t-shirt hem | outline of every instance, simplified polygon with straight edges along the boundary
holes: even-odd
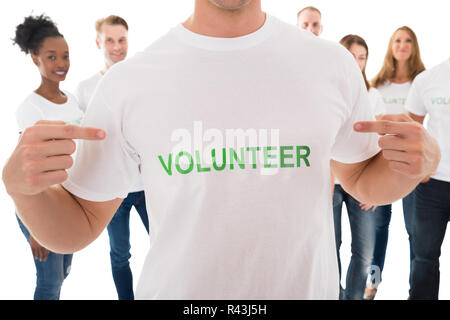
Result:
[[[428,113],[425,111],[421,110],[417,110],[408,106],[406,109],[406,111],[414,114],[420,116],[424,116]]]
[[[98,202],[103,202],[113,200],[119,198],[126,198],[129,192],[118,192],[114,195],[110,194],[94,192],[80,186],[69,180],[67,180],[61,184],[66,190],[78,197],[89,201]]]

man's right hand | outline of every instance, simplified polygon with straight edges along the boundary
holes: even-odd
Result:
[[[22,134],[16,148],[7,162],[3,170],[3,179],[7,192],[11,195],[35,195],[40,193],[52,185],[64,182],[67,178],[67,171],[73,164],[73,160],[71,156],[75,151],[76,147],[74,139],[95,140],[103,140],[106,135],[103,130],[94,128],[68,125],[61,121],[39,121],[33,126],[26,129]]]

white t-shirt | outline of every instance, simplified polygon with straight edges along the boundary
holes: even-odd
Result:
[[[83,113],[79,108],[76,98],[71,94],[66,91],[62,91],[68,98],[66,103],[62,104],[57,104],[50,101],[38,94],[33,92],[22,102],[16,112],[16,117],[20,132],[23,132],[26,128],[34,125],[39,120],[56,120],[64,121],[69,124],[80,125],[83,117]]]
[[[450,59],[429,70],[423,72],[416,77],[412,85],[406,104],[408,111],[419,116],[429,115],[427,128],[429,132],[437,141],[441,150],[441,160],[435,175],[432,177],[435,179],[450,182]]]
[[[377,135],[356,133],[353,129],[354,121],[373,118],[362,75],[350,53],[342,46],[316,37],[268,15],[264,25],[254,33],[238,38],[218,38],[199,35],[179,25],[141,53],[109,70],[93,97],[86,116],[86,125],[105,129],[108,137],[102,142],[83,141],[78,153],[79,163],[63,186],[78,196],[93,201],[105,201],[126,195],[141,166],[145,192],[153,196],[147,203],[150,223],[150,247],[136,292],[137,299],[338,299],[339,285],[332,210],[329,158],[352,164],[368,159],[378,152]]]
[[[79,83],[74,93],[79,103],[81,109],[85,112],[86,112],[87,107],[92,96],[95,90],[97,85],[102,78],[102,74],[101,72],[97,72],[96,74],[85,80]]]
[[[78,86],[75,92],[75,96],[76,96],[79,102],[81,108],[86,112],[89,103],[96,89],[98,84],[103,76],[100,71],[91,77],[81,82]],[[129,191],[130,193],[143,191],[143,187],[144,188],[141,176],[138,176],[135,182]]]
[[[370,88],[368,94],[369,92],[369,97],[370,103],[374,110],[374,114],[377,116],[378,115],[385,114],[386,110],[382,95],[380,93],[376,88]]]
[[[408,95],[409,90],[411,86],[411,82],[410,81],[400,84],[389,82],[385,84],[381,85],[377,88],[380,94],[382,95],[385,106],[386,114],[394,114],[407,113],[405,106],[406,99]]]

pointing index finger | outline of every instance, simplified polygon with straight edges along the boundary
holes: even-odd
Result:
[[[106,137],[106,133],[102,130],[97,128],[76,126],[77,125],[41,125],[30,128],[32,131],[32,136],[36,139],[41,141],[45,141],[57,139],[71,139],[94,140],[102,140]]]
[[[405,122],[400,122],[384,120],[378,120],[376,121],[368,121],[356,122],[354,125],[354,130],[357,132],[367,133],[390,134],[400,135],[405,134]]]

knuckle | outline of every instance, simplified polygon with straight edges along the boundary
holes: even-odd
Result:
[[[38,186],[39,182],[39,180],[37,176],[33,175],[28,175],[25,179],[25,184],[30,187],[34,187]]]
[[[425,153],[425,146],[423,142],[422,141],[418,143],[417,146],[417,152],[422,155]]]
[[[35,161],[25,161],[22,166],[22,171],[26,173],[32,173],[36,171],[37,166]]]
[[[66,136],[72,136],[74,133],[75,128],[71,125],[66,125],[63,127],[63,131]]]
[[[421,174],[424,170],[424,161],[422,157],[416,157],[413,162],[411,166],[411,173],[416,175]]]
[[[20,149],[20,153],[21,157],[25,158],[26,159],[30,158],[36,153],[37,147],[33,145],[22,145]]]
[[[420,175],[423,171],[421,167],[422,166],[415,166],[411,169],[411,173],[414,175]]]
[[[389,121],[387,121],[383,123],[382,128],[384,131],[385,132],[391,132],[392,128],[392,123]]]
[[[418,155],[414,156],[414,157],[412,161],[416,166],[421,166],[423,163],[424,162],[423,157],[419,156],[421,155]]]
[[[419,172],[423,172],[425,168],[425,161],[423,157],[419,157],[418,161],[417,159],[417,163],[418,169],[421,171]]]
[[[34,126],[30,126],[32,127],[28,127],[23,131],[22,136],[22,137],[27,139],[34,136],[36,133],[36,127]]]

